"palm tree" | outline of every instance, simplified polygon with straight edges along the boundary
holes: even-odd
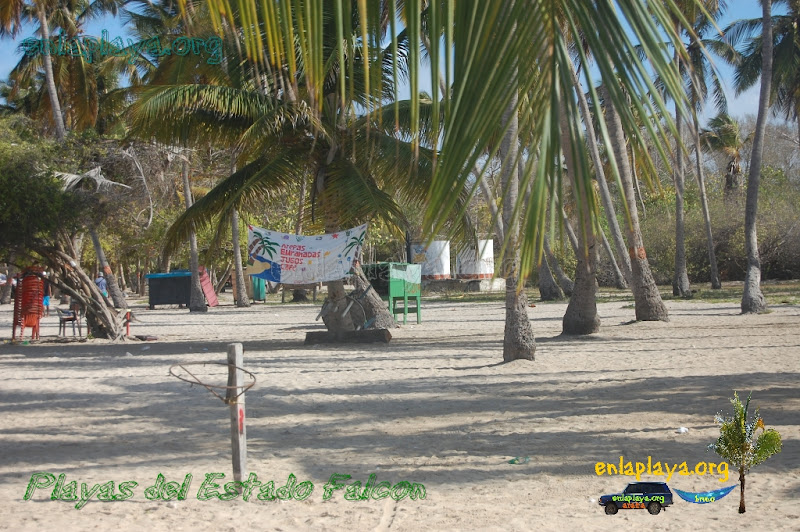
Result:
[[[680,106],[676,102],[675,115],[675,125],[677,132],[675,138],[675,165],[673,176],[675,187],[675,206],[676,210],[675,227],[676,240],[675,257],[675,269],[673,279],[673,295],[688,298],[692,297],[686,264],[685,241],[684,206],[685,172],[685,161],[683,151],[682,133],[684,117]],[[681,58],[681,51],[676,48],[674,52],[674,58],[675,70],[680,78],[687,71]],[[674,16],[672,29],[679,37],[682,31],[680,18]],[[681,6],[682,10],[686,10],[686,6]],[[695,1],[687,3],[696,5]]]
[[[757,408],[755,414],[755,419],[748,420],[748,412],[751,395],[749,395],[744,406],[735,391],[731,402],[734,408],[734,415],[727,418],[717,415],[715,421],[720,424],[720,435],[717,441],[708,447],[739,469],[740,493],[739,513],[745,513],[745,477],[750,468],[763,462],[771,456],[780,452],[782,447],[780,434],[773,429],[766,429]],[[756,432],[759,428],[763,431],[756,437]]]
[[[501,141],[499,153],[502,162],[501,171],[501,180],[505,193],[502,212],[505,237],[504,244],[509,251],[510,260],[505,261],[504,275],[506,282],[506,292],[505,303],[506,309],[503,348],[503,359],[507,362],[520,359],[534,360],[535,346],[535,339],[527,312],[527,297],[520,283],[524,283],[524,277],[520,271],[519,238],[519,218],[515,208],[519,196],[520,182],[518,158],[519,142],[519,127],[517,105],[517,97],[513,96],[502,118],[501,124],[506,128]]]
[[[642,321],[668,321],[668,312],[662,300],[661,296],[650,269],[639,224],[638,211],[633,183],[633,177],[627,152],[627,145],[618,109],[609,98],[604,98],[605,104],[606,119],[609,127],[609,138],[616,163],[619,167],[619,175],[627,211],[628,241],[632,272],[631,281],[631,289],[634,295],[636,319]],[[605,84],[601,89],[604,96],[607,90]]]
[[[726,111],[727,104],[721,82],[704,48],[715,48],[723,55],[729,53],[729,47],[719,41],[701,38],[716,27],[713,21],[723,14],[726,2],[718,0],[707,0],[705,7],[712,19],[704,13],[695,11],[693,20],[693,31],[688,32],[690,41],[686,49],[689,57],[688,70],[690,81],[688,89],[692,122],[692,137],[695,153],[696,173],[705,228],[710,267],[711,283],[713,289],[720,289],[721,285],[718,270],[707,198],[701,154],[702,150],[698,114],[709,93],[708,80],[711,81],[717,109],[721,112]]]
[[[787,14],[771,14],[773,63],[772,68],[770,106],[776,114],[783,114],[786,120],[795,120],[798,128],[798,141],[800,141],[800,70],[797,65],[800,60],[800,4],[795,0],[773,0],[771,4],[787,8]],[[729,55],[728,59],[736,66],[734,81],[735,93],[740,94],[756,84],[763,75],[763,18],[736,21],[724,30],[725,39],[736,47],[746,40],[742,56]]]
[[[737,120],[726,114],[720,114],[710,120],[707,127],[701,133],[701,142],[706,150],[722,152],[728,159],[725,172],[725,184],[724,189],[726,197],[737,191],[741,190],[742,185],[741,152],[746,142],[750,141],[750,136],[745,138],[742,133],[740,124]]]
[[[57,12],[54,8],[55,0],[10,0],[3,9],[0,9],[0,36],[8,35],[15,36],[25,22],[34,21],[38,23],[38,31],[43,42],[50,41],[50,21],[47,14]],[[66,136],[66,130],[58,97],[53,70],[52,61],[48,52],[42,55],[45,78],[45,84],[50,100],[53,121],[57,139],[62,142]]]
[[[741,305],[742,313],[758,313],[766,310],[767,303],[760,289],[761,271],[756,227],[757,217],[758,197],[765,132],[773,78],[772,66],[773,62],[773,45],[771,7],[772,0],[762,0],[762,50],[761,83],[758,115],[754,135],[747,185],[747,194],[745,210],[745,244],[747,259],[747,268]]]

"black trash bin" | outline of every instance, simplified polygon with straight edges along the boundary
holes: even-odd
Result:
[[[191,278],[191,272],[187,270],[179,270],[168,273],[147,274],[146,279],[148,280],[149,292],[149,309],[154,309],[156,305],[164,305],[175,304],[188,306],[190,302]]]

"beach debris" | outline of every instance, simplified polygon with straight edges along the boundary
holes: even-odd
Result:
[[[507,462],[510,464],[524,464],[529,462],[530,461],[530,457],[526,456],[522,457],[515,457]]]
[[[150,346],[145,346],[140,349],[143,351],[145,351],[150,349]]]
[[[679,427],[676,432],[680,434],[687,433],[689,432],[689,429],[685,427]]]
[[[126,351],[125,356],[133,356],[133,354],[129,352],[127,352]]]

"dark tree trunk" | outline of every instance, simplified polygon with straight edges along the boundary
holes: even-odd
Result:
[[[12,252],[9,257],[8,267],[6,271],[7,277],[7,281],[0,291],[0,304],[10,304],[13,284],[13,277],[17,274],[17,269],[13,262],[15,260],[15,256]]]
[[[236,278],[235,287],[235,292],[236,306],[241,308],[250,306],[250,302],[247,294],[245,282],[250,282],[250,279],[245,279],[244,270],[243,270],[239,237],[239,214],[237,209],[233,209],[231,217],[232,242],[233,246],[233,257],[234,273]]]
[[[740,470],[739,480],[740,482],[740,501],[739,506],[738,513],[742,514],[745,513],[745,475],[743,467]]]
[[[662,300],[652,275],[647,258],[639,225],[638,212],[632,179],[632,175],[626,149],[626,142],[620,118],[610,99],[605,97],[606,105],[607,124],[615,158],[618,166],[624,194],[630,216],[628,220],[628,238],[632,275],[630,287],[634,295],[636,319],[640,321],[668,321],[668,312]]]
[[[762,0],[763,15],[762,24],[762,66],[759,108],[749,168],[745,214],[745,239],[747,259],[747,268],[741,305],[742,313],[760,313],[767,309],[767,304],[760,288],[761,273],[757,234],[757,212],[764,139],[772,80],[773,45],[772,41],[771,0]]]
[[[128,309],[124,295],[120,289],[115,276],[107,260],[98,235],[94,226],[90,226],[89,230],[97,258],[104,273],[106,280],[109,295],[115,308]]]
[[[190,268],[191,276],[190,297],[189,312],[207,312],[207,308],[199,277],[199,263],[197,241],[196,233],[193,226],[189,236],[190,252]],[[185,204],[187,209],[191,207],[193,203],[192,195],[189,178],[189,164],[185,159],[182,163],[182,179],[183,183]]]
[[[233,261],[235,280],[235,290],[234,297],[236,301],[236,306],[242,308],[250,306],[250,302],[248,297],[245,283],[252,281],[249,279],[245,279],[241,253],[239,223],[239,214],[238,210],[234,208],[232,212],[231,219],[232,244],[233,248]],[[236,154],[234,150],[231,153],[231,175],[236,172]]]
[[[552,273],[548,265],[548,261],[546,255],[543,255],[538,270],[540,296],[543,301],[552,301],[564,299],[564,293],[556,282]]]
[[[572,295],[574,288],[574,283],[564,272],[555,256],[552,252],[550,247],[547,235],[545,235],[543,245],[546,254],[548,265],[553,273],[554,273],[559,285],[565,296],[569,297]]]
[[[517,160],[518,152],[518,134],[517,97],[513,96],[502,118],[501,127],[508,126],[501,142],[499,155],[502,162],[501,173],[503,189],[506,191],[503,203],[503,223],[509,257],[505,260],[506,296],[506,309],[503,351],[503,358],[506,362],[520,359],[535,360],[535,339],[528,315],[528,302],[523,286],[519,286],[520,273],[519,228],[514,211],[519,192],[519,180]]]

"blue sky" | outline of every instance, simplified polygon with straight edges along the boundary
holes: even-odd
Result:
[[[759,86],[755,86],[738,97],[734,96],[732,88],[732,69],[720,61],[717,65],[723,77],[727,82],[726,90],[729,98],[729,110],[732,115],[742,117],[750,114],[755,115],[757,111]],[[33,35],[34,27],[30,26],[13,40],[7,38],[0,40],[0,79],[6,79],[10,71],[20,58],[22,53],[16,48],[22,40]],[[758,0],[728,0],[729,7],[727,14],[720,22],[720,27],[726,27],[731,21],[743,18],[756,18],[761,16],[761,8]],[[102,29],[107,29],[110,39],[119,36],[125,39],[129,36],[118,19],[108,18],[95,21],[88,25],[87,34],[100,36]],[[421,80],[421,89],[430,91],[430,79],[429,72],[423,70],[423,76]],[[715,114],[714,109],[709,109],[706,114],[707,117]],[[407,89],[404,94],[407,98]]]

